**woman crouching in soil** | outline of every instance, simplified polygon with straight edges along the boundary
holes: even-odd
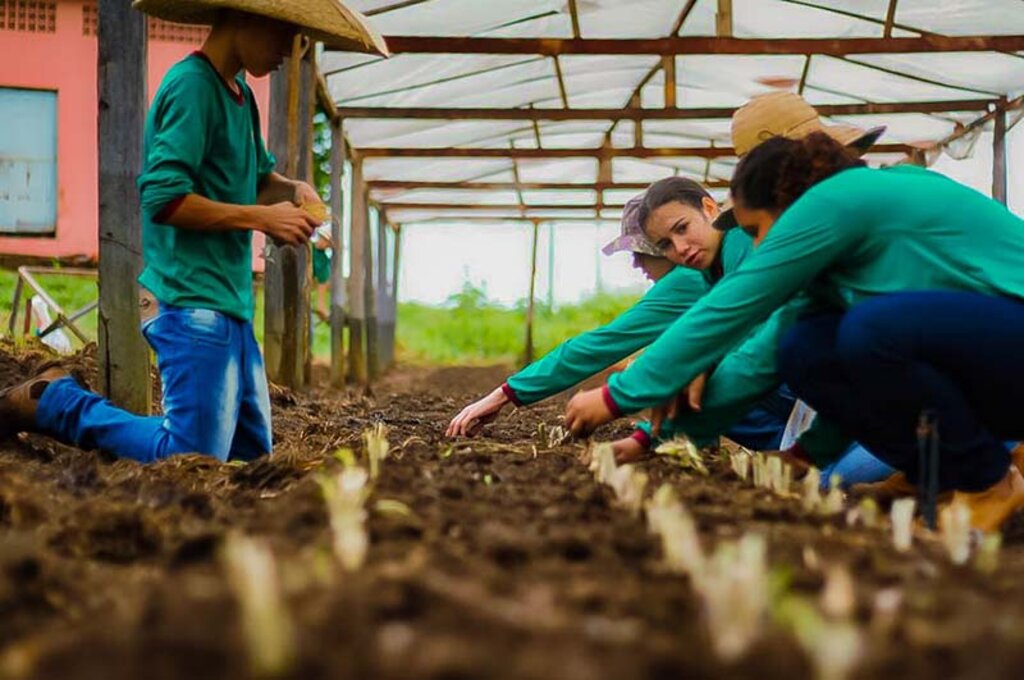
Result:
[[[828,304],[795,320],[778,344],[779,375],[801,399],[915,483],[919,476],[915,430],[922,411],[934,412],[941,432],[939,486],[970,507],[975,528],[993,532],[1024,503],[1024,479],[1001,440],[1024,437],[1018,406],[1024,395],[1024,303],[1024,221],[993,200],[940,174],[909,166],[873,170],[826,135],[815,133],[803,140],[770,139],[741,160],[731,184],[737,222],[760,243],[744,264],[686,313],[626,370],[610,377],[606,388],[578,394],[568,405],[566,421],[572,431],[580,434],[612,419],[617,411],[629,412],[666,402],[769,316],[800,293]]]
[[[634,306],[606,325],[567,340],[543,358],[520,371],[483,398],[461,410],[446,430],[449,436],[473,434],[481,424],[496,417],[506,404],[525,405],[550,397],[594,375],[647,346],[711,289],[726,273],[737,268],[750,251],[753,239],[738,230],[723,234],[711,226],[718,213],[718,205],[703,187],[691,180],[675,177],[656,182],[642,195],[631,200],[624,209],[621,235],[603,249],[606,254],[625,250],[633,253],[635,265],[656,283]],[[714,394],[722,396],[719,401],[705,405],[702,419],[693,419],[685,433],[703,445],[714,442],[723,433],[744,446],[756,449],[777,449],[794,402],[792,397],[777,390],[777,381],[764,391],[750,382],[764,371],[763,362],[774,363],[770,356],[753,351],[743,359],[728,364],[737,368]],[[633,436],[613,443],[620,463],[642,457],[651,443],[652,427],[643,422]],[[653,213],[677,228],[679,248],[652,245],[640,227]],[[655,434],[666,438],[682,432],[670,419]]]

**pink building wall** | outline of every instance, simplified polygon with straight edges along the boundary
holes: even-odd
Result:
[[[87,12],[86,4],[80,0],[59,0],[56,5],[56,32],[28,32],[0,29],[0,86],[57,91],[57,219],[55,235],[0,237],[0,254],[46,257],[96,256],[98,251],[97,224],[98,203],[97,100],[97,43],[94,35],[86,35],[83,26]],[[170,42],[150,38],[148,57],[148,96],[151,101],[165,72],[176,62],[199,47],[199,43]],[[269,78],[249,79],[259,104],[264,137],[267,131],[267,116],[269,96]]]

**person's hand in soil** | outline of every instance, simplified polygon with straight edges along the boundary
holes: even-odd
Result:
[[[637,462],[645,458],[649,453],[648,448],[634,437],[626,437],[612,442],[612,446],[616,463],[620,465]]]
[[[673,419],[679,414],[688,409],[700,413],[702,406],[703,393],[707,381],[708,373],[704,373],[697,376],[687,387],[666,403],[650,410],[650,420],[652,428],[652,436],[657,437],[661,432],[661,428],[664,421]]]
[[[486,396],[464,408],[451,422],[446,431],[446,436],[450,437],[461,436],[473,436],[478,433],[482,426],[494,420],[498,415],[503,407],[509,402],[509,398],[499,386]]]
[[[565,416],[565,426],[576,436],[583,436],[587,435],[600,426],[613,420],[614,416],[606,403],[602,388],[578,392],[568,403]]]

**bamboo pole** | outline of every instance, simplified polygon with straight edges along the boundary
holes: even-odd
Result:
[[[332,217],[332,233],[331,288],[330,316],[331,332],[331,384],[336,387],[341,387],[344,383],[346,376],[344,341],[346,294],[343,266],[344,246],[343,219],[345,200],[343,193],[343,180],[346,151],[341,120],[334,120],[331,124],[332,145],[331,150],[331,190],[330,205]]]
[[[135,180],[141,169],[143,135],[147,90],[147,33],[145,16],[123,1],[100,0],[98,29],[99,251],[99,359],[101,391],[116,404],[133,412],[148,415],[151,406],[150,351],[140,332],[139,288],[136,281],[141,269],[141,212]]]

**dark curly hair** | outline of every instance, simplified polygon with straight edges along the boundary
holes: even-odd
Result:
[[[655,182],[645,191],[641,205],[638,211],[639,224],[643,227],[652,213],[659,207],[672,202],[678,202],[699,209],[703,209],[703,199],[712,198],[708,191],[698,182],[688,178],[672,176]]]
[[[793,140],[782,137],[775,137],[767,140],[750,151],[738,164],[731,181],[731,192],[734,198],[751,209],[763,209],[778,213],[786,209],[814,185],[844,170],[867,165],[859,157],[823,132],[816,132],[800,140]]]

